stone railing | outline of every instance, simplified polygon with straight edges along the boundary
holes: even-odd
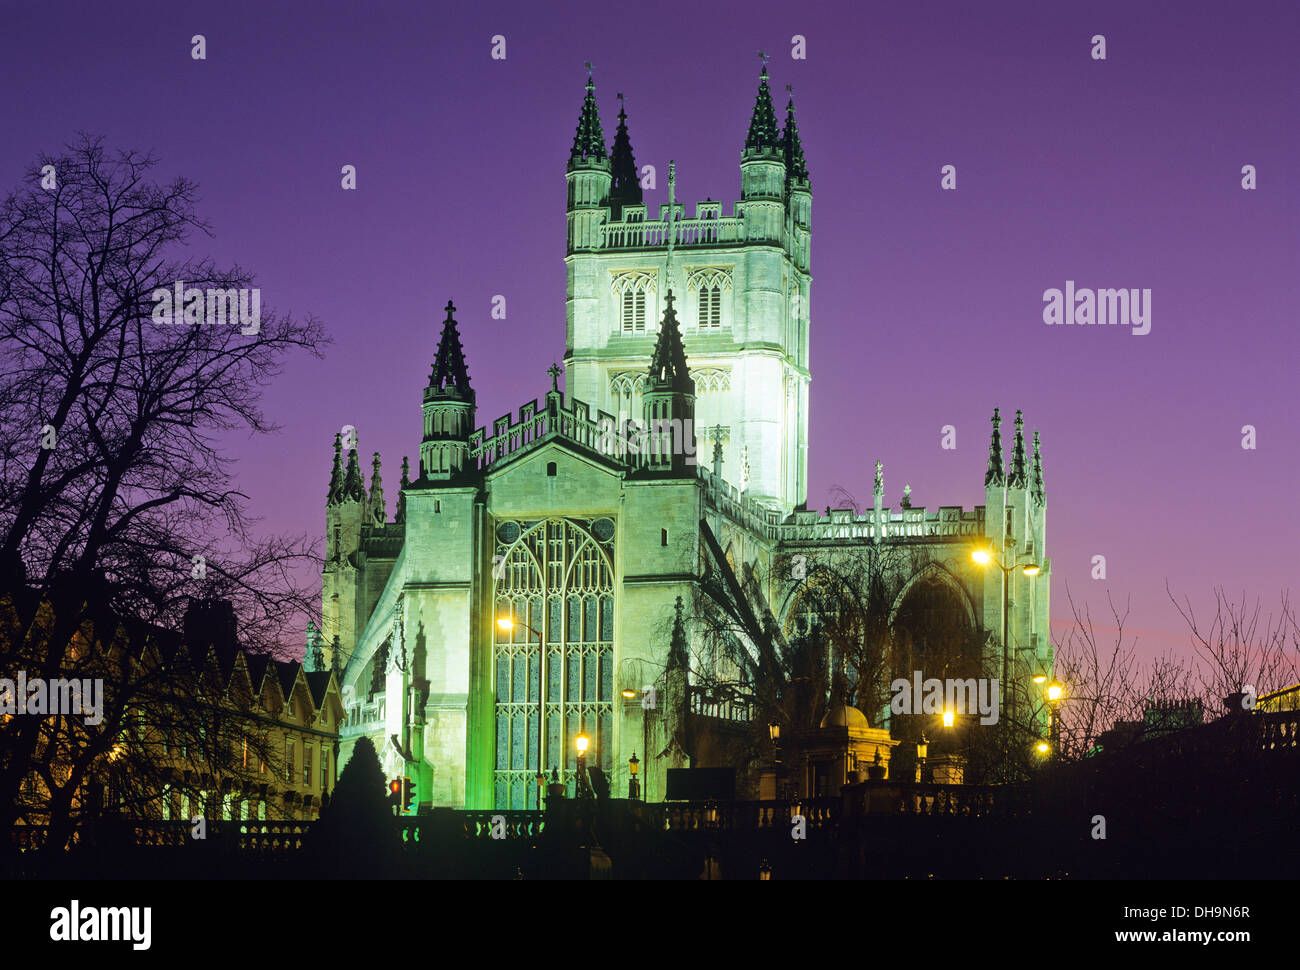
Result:
[[[1262,751],[1270,753],[1289,752],[1295,754],[1300,752],[1300,711],[1284,711],[1257,714],[1252,719],[1258,726],[1259,747]]]
[[[645,805],[642,810],[652,818],[655,827],[674,832],[699,831],[730,831],[789,830],[797,817],[802,817],[807,831],[831,828],[841,812],[841,801],[837,797],[802,800],[728,801],[712,802],[675,802]]]
[[[744,217],[675,219],[671,227],[674,247],[704,247],[743,243],[746,238]],[[649,222],[622,222],[606,224],[600,227],[600,248],[612,250],[666,247],[669,239],[669,227],[666,220]]]
[[[574,398],[566,408],[561,392],[553,391],[546,395],[544,408],[539,411],[536,400],[524,404],[519,410],[517,421],[508,414],[494,421],[490,437],[482,427],[474,431],[469,437],[469,457],[478,469],[483,469],[511,455],[528,450],[554,435],[566,438],[590,449],[603,452],[610,450],[606,446],[618,437],[608,433],[616,421],[612,416],[599,411],[593,420],[588,404]]]
[[[1023,790],[1009,786],[983,786],[901,782],[882,780],[848,785],[842,791],[844,817],[868,815],[900,815],[987,817],[1016,817],[1027,813],[1027,802]]]
[[[478,810],[468,810],[455,813],[461,822],[465,836],[472,840],[511,839],[529,839],[540,835],[544,829],[545,812],[532,810],[488,811]]]
[[[776,538],[784,542],[866,541],[878,537],[882,540],[904,538],[961,538],[983,536],[985,529],[985,508],[978,506],[972,509],[944,506],[934,511],[921,507],[899,510],[883,509],[878,513],[871,508],[858,515],[850,509],[830,510],[829,515],[822,515],[814,510],[798,510],[778,526]]]
[[[689,685],[688,690],[689,712],[694,715],[738,722],[749,722],[753,720],[754,701],[752,697],[735,688],[724,685],[707,686]]]

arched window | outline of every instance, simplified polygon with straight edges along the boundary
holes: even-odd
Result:
[[[895,638],[900,647],[899,659],[909,665],[908,670],[921,670],[925,676],[941,678],[958,673],[961,667],[973,659],[969,655],[972,629],[967,608],[958,589],[940,573],[931,572],[919,576],[906,590],[894,616]]]
[[[731,290],[731,272],[725,268],[707,267],[691,272],[688,278],[688,292],[693,292],[696,296],[696,324],[699,331],[712,331],[723,327],[723,292]]]
[[[655,309],[650,304],[649,295],[655,292],[656,279],[652,273],[634,271],[617,274],[612,281],[612,292],[618,308],[620,323],[620,332],[626,335],[644,334],[647,330],[647,319],[653,319]]]
[[[500,809],[537,808],[536,772],[558,767],[567,785],[576,767],[575,737],[583,732],[591,739],[587,764],[610,771],[613,763],[613,673],[614,645],[613,552],[614,522],[606,517],[593,520],[562,519],[535,521],[498,521],[496,554],[501,556],[495,587],[495,620],[508,619],[510,624],[494,623],[493,673],[496,709],[495,806]]]

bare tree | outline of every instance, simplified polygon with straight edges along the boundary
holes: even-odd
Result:
[[[1295,684],[1300,677],[1297,671],[1297,658],[1300,654],[1300,628],[1287,591],[1280,593],[1279,613],[1263,615],[1260,600],[1248,605],[1245,592],[1235,604],[1220,586],[1214,589],[1214,614],[1205,622],[1198,621],[1189,598],[1180,603],[1166,585],[1167,593],[1189,627],[1194,653],[1200,661],[1200,682],[1207,709],[1216,711],[1232,695],[1248,691],[1258,696]]]
[[[1113,642],[1098,632],[1087,604],[1080,608],[1074,601],[1067,584],[1066,593],[1074,623],[1056,654],[1056,678],[1066,686],[1067,696],[1059,706],[1059,756],[1065,760],[1078,760],[1094,749],[1101,735],[1122,718],[1141,718],[1142,698],[1138,681],[1140,668],[1136,658],[1136,638],[1126,638],[1125,629],[1131,606],[1126,602],[1122,612],[1108,593],[1107,600],[1113,626]]]
[[[108,152],[100,140],[84,136],[57,156],[41,156],[29,171],[26,183],[0,205],[0,592],[6,602],[3,649],[6,665],[36,678],[116,677],[102,723],[94,730],[74,730],[42,717],[13,717],[0,726],[0,828],[8,830],[19,811],[19,788],[44,763],[50,810],[72,814],[82,785],[114,751],[145,697],[141,679],[127,674],[119,617],[132,617],[151,627],[178,627],[185,605],[196,596],[226,596],[237,603],[247,646],[283,645],[286,629],[302,630],[312,591],[294,579],[293,567],[316,560],[304,538],[254,540],[243,496],[233,485],[231,460],[218,449],[218,436],[237,430],[263,434],[276,430],[259,409],[260,390],[279,373],[285,355],[297,350],[317,355],[324,340],[319,324],[262,312],[255,326],[205,319],[200,296],[197,323],[178,307],[157,318],[155,293],[183,289],[252,291],[256,279],[238,267],[224,270],[186,250],[209,227],[196,216],[196,185],[181,177],[164,186],[150,180],[155,158],[132,151]]]

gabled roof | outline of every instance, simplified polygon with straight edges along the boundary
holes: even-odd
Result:
[[[310,692],[314,707],[319,710],[323,704],[333,675],[331,671],[313,671],[304,673]]]

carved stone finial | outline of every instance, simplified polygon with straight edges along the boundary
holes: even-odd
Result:
[[[552,380],[552,391],[558,392],[558,381],[559,377],[562,372],[560,367],[554,362],[547,371]]]

